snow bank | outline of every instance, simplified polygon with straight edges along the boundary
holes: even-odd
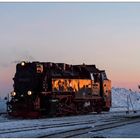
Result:
[[[128,106],[130,110],[140,110],[140,93],[138,92],[131,91],[124,88],[114,88],[113,86],[112,91],[112,106],[111,111],[118,110],[128,110]]]
[[[0,113],[6,112],[7,108],[6,102],[8,101],[4,100],[1,99],[0,102]]]

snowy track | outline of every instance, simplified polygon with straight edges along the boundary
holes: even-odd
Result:
[[[115,122],[110,122],[105,124],[95,125],[95,127],[91,129],[88,129],[90,130],[86,133],[87,132],[83,133],[79,134],[81,135],[74,135],[71,137],[78,138],[82,138],[87,137],[85,138],[90,138],[103,137],[98,134],[102,133],[106,133],[103,131],[107,130],[111,130],[115,128],[119,129],[119,127],[124,126],[128,126],[126,125],[138,123],[140,122],[140,118],[135,119],[133,118],[128,118],[130,119],[125,119],[119,120]]]
[[[26,120],[20,119],[16,119],[8,118],[4,112],[6,112],[6,101],[0,100],[0,138],[26,138],[47,137],[76,137],[80,138],[99,137],[109,137],[110,135],[110,130],[112,133],[111,138],[115,134],[116,130],[120,130],[116,132],[121,132],[120,127],[121,128],[128,127],[128,124],[132,124],[130,125],[133,126],[129,136],[131,136],[131,132],[133,132],[133,127],[137,125],[136,129],[138,129],[140,124],[140,93],[127,90],[126,89],[112,88],[112,105],[111,112],[107,113],[103,112],[102,114],[95,114],[95,113],[87,115],[72,116],[68,117],[63,117],[39,119]],[[131,110],[128,115],[126,113],[127,109]],[[137,113],[132,112],[137,109]],[[131,103],[129,98],[129,100],[128,101],[128,97],[131,98]],[[126,132],[124,130],[123,134],[119,135],[121,136]],[[137,135],[138,136],[140,136],[138,130]],[[130,133],[123,135],[126,136]],[[136,133],[133,133],[134,137]]]
[[[140,113],[132,114],[134,113],[128,114],[124,112],[112,112],[110,113],[103,113],[99,115],[92,114],[88,115],[72,116],[68,117],[50,118],[43,119],[25,120],[12,120],[4,121],[0,123],[0,137],[6,138],[10,137],[15,138],[28,138],[33,137],[31,138],[42,137],[79,137],[85,134],[91,133],[102,130],[120,126],[129,123],[134,123],[139,121],[140,123],[139,115]]]
[[[43,129],[57,128],[57,127],[61,128],[59,127],[64,127],[77,126],[81,126],[87,124],[93,123],[96,121],[80,121],[82,122],[77,122],[79,123],[75,122],[64,123],[56,124],[49,124],[51,125],[46,124],[42,125],[44,124],[40,125],[40,124],[25,126],[15,127],[14,129],[14,127],[6,129],[0,129],[0,135],[3,134],[10,133],[14,133],[26,131],[36,130]]]
[[[96,132],[102,131],[108,129],[110,129],[118,127],[125,125],[132,124],[139,122],[140,122],[140,117],[137,118],[138,117],[130,117],[126,118],[117,118],[117,120],[112,118],[107,119],[103,121],[102,119],[100,123],[96,122],[94,123],[90,123],[90,125],[86,127],[81,128],[72,130],[67,130],[55,133],[54,133],[47,135],[46,135],[42,137],[55,138],[68,138],[73,137],[77,138],[80,137],[84,137],[81,135],[86,135],[86,138],[91,132],[92,136],[92,137],[96,137],[96,134],[95,136],[93,135],[97,133]]]

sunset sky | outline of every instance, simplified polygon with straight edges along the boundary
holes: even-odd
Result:
[[[7,95],[12,89],[13,82],[12,79],[14,75],[16,63],[23,60],[30,61],[41,61],[62,62],[72,64],[80,64],[84,63],[89,64],[95,64],[100,69],[105,69],[107,74],[108,78],[112,80],[112,86],[117,87],[124,87],[128,89],[138,90],[138,84],[140,84],[140,13],[140,3],[97,3],[92,3],[0,3],[0,95]]]

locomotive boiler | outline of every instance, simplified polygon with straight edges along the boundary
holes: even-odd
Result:
[[[80,65],[71,65],[63,63],[41,62],[26,62],[17,63],[16,67],[16,71],[15,75],[13,79],[14,83],[13,85],[14,89],[11,93],[11,100],[7,103],[8,111],[9,115],[15,116],[28,117],[52,116],[61,116],[68,115],[85,114],[91,112],[95,112],[99,113],[102,111],[109,111],[111,104],[111,81],[108,79],[104,70],[100,70],[94,65],[88,65],[84,64]]]

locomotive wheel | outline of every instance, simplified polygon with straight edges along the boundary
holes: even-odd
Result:
[[[97,112],[97,114],[99,114],[103,111],[102,110],[101,108],[97,108],[95,112]]]
[[[80,115],[88,114],[88,113],[92,112],[92,107],[91,106],[85,107],[84,108],[84,103],[86,102],[82,102],[80,101],[76,103],[77,109],[77,114]]]
[[[74,103],[70,103],[68,104],[65,102],[59,102],[57,109],[57,116],[61,116],[70,115],[76,115],[77,113],[77,108],[75,104]]]
[[[104,108],[103,109],[103,110],[109,112],[110,110],[110,108],[108,107]]]
[[[102,112],[102,102],[96,102],[95,107],[95,113],[96,111],[98,115],[99,114]]]

